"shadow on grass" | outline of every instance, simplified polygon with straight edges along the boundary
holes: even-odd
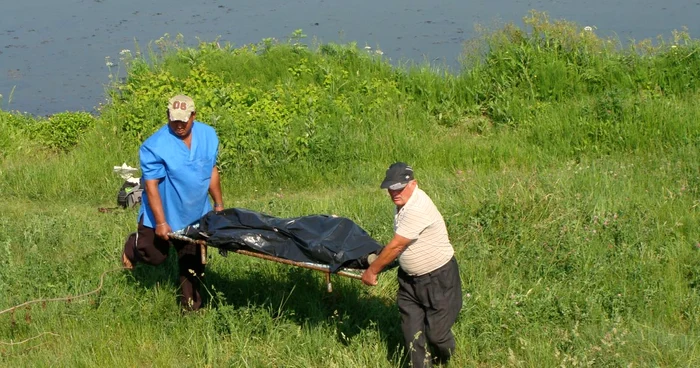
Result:
[[[165,261],[161,264],[156,266],[143,263],[136,263],[129,280],[137,285],[144,290],[149,290],[161,285],[168,285],[174,288],[179,288],[178,273],[178,265],[177,254],[174,248],[170,247],[169,253]],[[173,299],[174,303],[179,303],[179,295],[173,295]]]
[[[285,318],[301,325],[315,326],[319,325],[334,326],[337,332],[335,337],[341,344],[348,345],[351,338],[360,334],[367,329],[376,329],[387,348],[387,361],[396,362],[401,355],[402,334],[400,327],[400,316],[394,301],[386,301],[370,295],[360,280],[349,279],[335,275],[331,278],[333,291],[329,293],[326,288],[325,275],[321,272],[291,266],[280,266],[280,269],[266,269],[249,271],[241,275],[222,275],[215,272],[207,272],[205,285],[213,287],[223,298],[223,303],[239,308],[253,305],[269,310],[273,318],[283,314]],[[213,307],[213,302],[209,300],[209,307]]]
[[[235,308],[254,306],[269,310],[272,318],[284,315],[286,319],[301,325],[318,326],[322,325],[333,326],[337,332],[335,338],[341,343],[347,345],[351,338],[360,334],[367,329],[376,329],[387,347],[387,361],[398,362],[402,353],[402,335],[400,327],[400,317],[394,299],[386,300],[370,295],[367,288],[358,280],[349,279],[336,275],[332,276],[333,291],[329,293],[326,288],[325,275],[321,272],[292,266],[278,265],[271,266],[257,263],[264,266],[244,272],[220,274],[210,268],[206,269],[201,292],[204,299],[204,308],[216,308],[217,304],[229,305]],[[164,264],[156,266],[138,264],[132,272],[133,280],[144,290],[153,288],[158,285],[169,284],[174,288],[178,288],[177,254],[172,248]],[[173,303],[179,303],[179,295],[173,295]],[[396,277],[391,273],[386,273],[383,277]]]

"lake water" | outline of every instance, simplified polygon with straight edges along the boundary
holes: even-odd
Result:
[[[595,27],[598,34],[618,36],[621,40],[653,38],[659,35],[670,38],[672,30],[687,26],[693,38],[700,38],[700,0],[450,0],[438,1],[392,0],[289,0],[285,1],[161,0],[0,0],[0,95],[0,108],[44,115],[65,111],[93,111],[96,105],[105,101],[104,85],[109,82],[105,56],[117,62],[121,49],[134,50],[136,42],[142,49],[165,34],[182,34],[188,44],[196,44],[197,40],[212,41],[220,36],[220,40],[238,45],[257,42],[268,37],[286,40],[296,29],[302,29],[309,43],[315,38],[321,42],[355,42],[362,47],[378,48],[394,63],[403,60],[425,61],[457,67],[463,41],[475,36],[475,24],[490,25],[511,22],[522,26],[522,18],[532,9],[548,12],[551,19],[564,19]]]

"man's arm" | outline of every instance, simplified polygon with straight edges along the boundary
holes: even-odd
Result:
[[[156,235],[168,241],[168,235],[166,235],[172,231],[166,220],[158,187],[159,179],[153,179],[151,180],[145,180],[145,189],[149,204],[149,206],[154,216],[155,224],[154,223]]]
[[[214,211],[223,211],[224,207],[220,181],[220,177],[218,169],[215,165],[212,170],[210,183],[209,188],[209,194],[214,202]]]
[[[377,285],[377,276],[385,267],[393,262],[410,244],[412,240],[394,233],[394,236],[390,242],[384,247],[377,258],[362,275],[362,282],[367,285],[372,286]]]

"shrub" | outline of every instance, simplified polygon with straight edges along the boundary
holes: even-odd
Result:
[[[62,151],[68,151],[77,144],[82,134],[88,129],[94,126],[96,119],[90,114],[86,112],[63,112],[52,116],[45,120],[37,121],[25,126],[32,138],[37,140],[48,147]]]
[[[12,148],[17,146],[19,140],[21,140],[22,127],[26,126],[33,121],[30,117],[17,113],[11,113],[0,111],[0,158],[6,157],[12,149]]]

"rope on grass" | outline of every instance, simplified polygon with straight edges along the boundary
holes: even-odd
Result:
[[[14,342],[12,341],[8,343],[6,342],[0,341],[0,345],[7,346],[14,346],[23,344],[27,342],[38,338],[44,335],[61,336],[57,334],[52,332],[44,332],[40,334],[35,336],[18,342]]]
[[[5,313],[12,312],[19,308],[38,303],[42,303],[59,301],[63,301],[70,302],[75,299],[82,298],[100,292],[103,286],[104,276],[108,273],[124,269],[124,267],[120,267],[108,270],[107,270],[102,273],[100,277],[100,281],[98,287],[94,290],[83,294],[72,296],[63,297],[55,298],[48,298],[31,300],[4,310],[0,311],[0,315]]]
[[[4,310],[0,311],[0,315],[6,313],[13,312],[19,308],[38,303],[42,303],[58,301],[64,301],[69,302],[75,299],[85,297],[100,292],[103,287],[104,276],[108,273],[124,269],[124,267],[118,267],[103,272],[100,277],[100,281],[98,287],[94,290],[80,295],[55,298],[50,298],[38,299],[26,302]],[[14,346],[23,344],[45,335],[61,336],[53,332],[44,332],[37,335],[18,342],[9,341],[9,342],[0,341],[0,346]]]

